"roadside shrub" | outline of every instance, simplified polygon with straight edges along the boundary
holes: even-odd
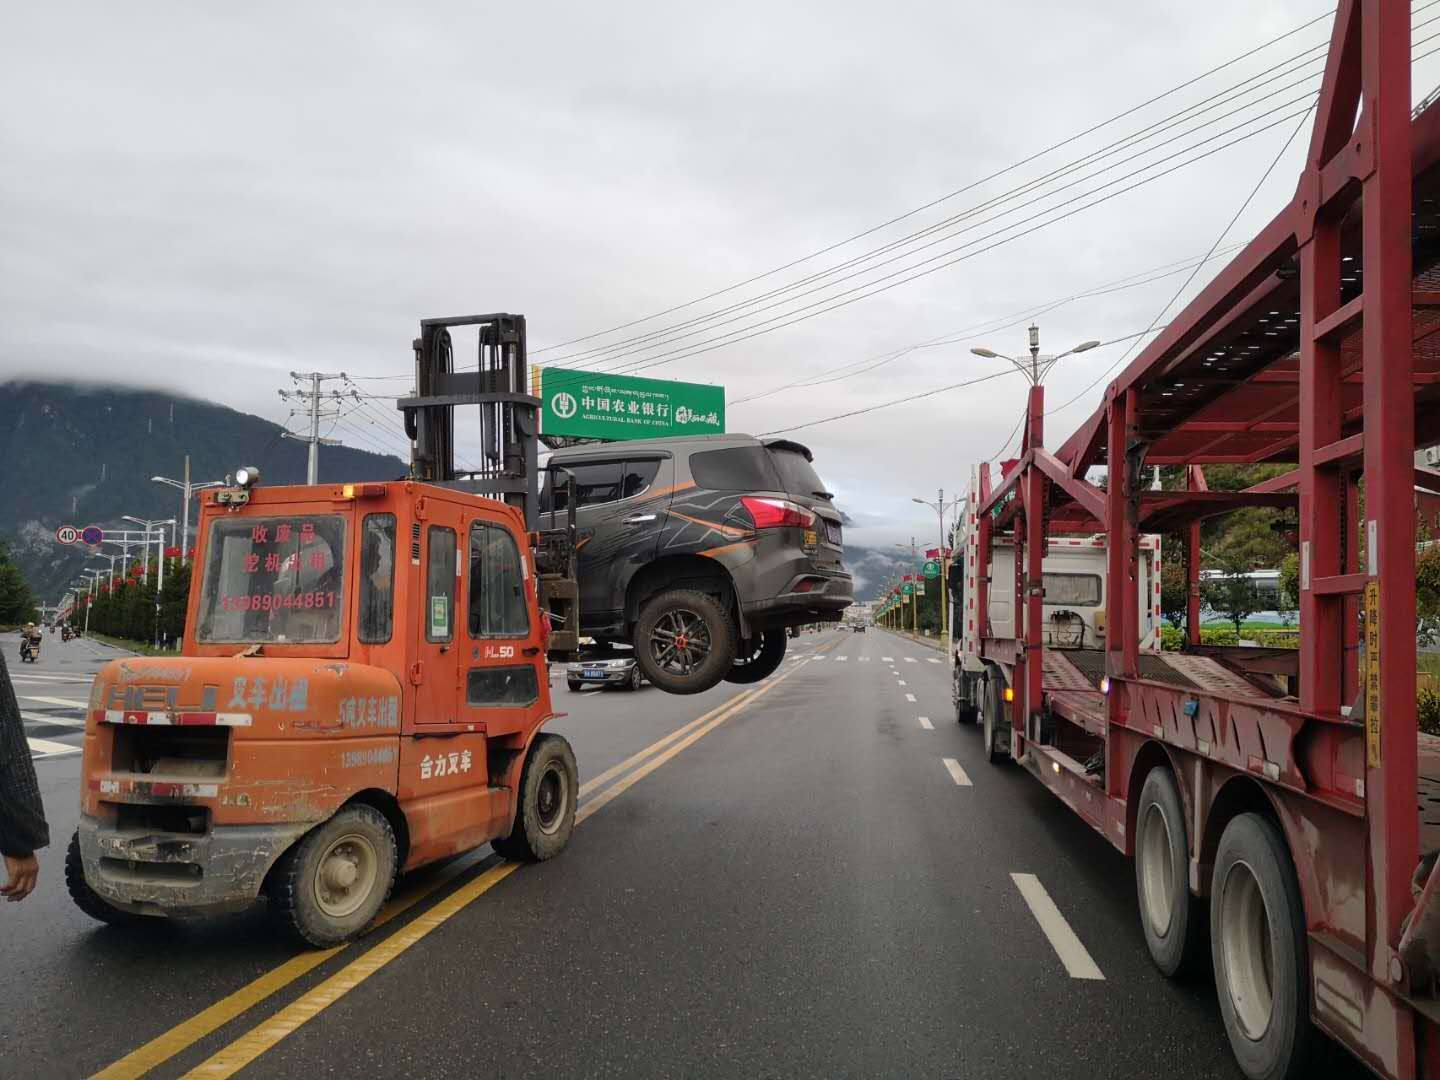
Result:
[[[1416,702],[1417,721],[1420,731],[1428,734],[1440,736],[1440,691],[1430,686],[1417,687]]]

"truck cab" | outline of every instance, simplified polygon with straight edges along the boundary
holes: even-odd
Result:
[[[238,470],[236,485],[205,492],[182,655],[114,661],[98,672],[91,691],[84,747],[82,817],[66,865],[71,894],[84,910],[107,921],[204,914],[246,907],[263,894],[286,927],[312,945],[332,945],[359,932],[378,912],[396,874],[489,842],[504,855],[542,860],[560,852],[572,829],[579,778],[566,740],[540,730],[552,714],[534,563],[520,510],[493,499],[415,481],[265,488],[252,470]]]

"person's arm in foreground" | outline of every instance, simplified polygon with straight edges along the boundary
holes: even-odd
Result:
[[[9,901],[21,901],[34,889],[38,876],[38,863],[34,851],[49,844],[49,831],[44,816],[36,773],[24,732],[18,704],[2,651],[0,651],[0,854],[4,860],[6,872],[4,883],[0,883],[0,893]]]

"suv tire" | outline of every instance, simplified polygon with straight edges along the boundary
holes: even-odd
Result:
[[[636,624],[634,640],[636,658],[647,680],[668,693],[693,694],[715,687],[730,671],[736,659],[737,637],[734,621],[718,600],[707,594],[687,589],[672,589],[657,594],[646,603]]]
[[[757,682],[767,677],[779,668],[787,652],[788,640],[783,630],[762,631],[758,637],[742,643],[734,663],[724,677],[725,681],[738,684],[747,684]]]

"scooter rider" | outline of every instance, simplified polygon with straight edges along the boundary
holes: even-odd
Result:
[[[32,622],[27,622],[21,632],[21,655],[24,656],[27,644],[37,655],[40,646],[42,634],[39,628]]]

